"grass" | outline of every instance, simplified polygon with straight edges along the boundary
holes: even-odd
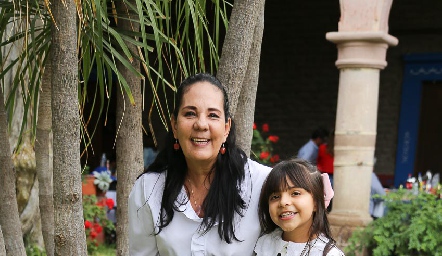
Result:
[[[92,254],[89,256],[115,256],[116,254],[116,245],[114,244],[101,244],[103,245],[99,245],[96,251]]]

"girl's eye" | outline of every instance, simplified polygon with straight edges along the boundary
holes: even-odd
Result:
[[[293,191],[292,194],[294,196],[298,196],[302,194],[298,191]]]
[[[269,199],[271,201],[273,201],[279,199],[279,195],[271,195]]]

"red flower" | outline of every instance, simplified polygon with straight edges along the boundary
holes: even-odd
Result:
[[[253,130],[256,130],[257,128],[256,123],[253,123]]]
[[[273,163],[275,163],[279,161],[280,159],[279,155],[276,154],[274,155],[270,158],[270,162]]]
[[[114,208],[114,206],[115,204],[113,199],[111,198],[107,198],[106,201],[106,206],[107,206],[109,210]]]
[[[90,237],[93,239],[98,235],[97,232],[93,231],[90,232]]]
[[[265,151],[263,152],[261,152],[260,156],[260,160],[261,158],[263,160],[268,158],[270,154],[269,152]]]
[[[99,201],[95,204],[100,207],[104,207],[105,205],[105,200],[103,199]]]
[[[95,223],[94,226],[94,231],[98,233],[101,233],[103,229],[98,223]]]
[[[270,135],[268,138],[270,141],[274,143],[278,142],[279,138],[278,136],[274,135]]]
[[[88,229],[92,227],[92,223],[90,221],[86,220],[84,223],[85,227],[85,229]]]
[[[265,132],[269,132],[269,125],[266,123],[262,125],[262,131]]]

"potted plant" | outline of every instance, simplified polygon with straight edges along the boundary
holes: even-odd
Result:
[[[97,249],[98,245],[104,243],[104,234],[109,233],[115,230],[114,224],[108,219],[106,214],[109,210],[113,209],[115,203],[112,199],[108,198],[103,198],[99,201],[95,195],[87,195],[83,197],[83,206],[84,224],[87,240],[88,252],[91,253]]]

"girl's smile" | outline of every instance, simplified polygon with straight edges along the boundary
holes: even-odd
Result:
[[[313,221],[313,213],[315,210],[315,206],[313,198],[311,194],[302,188],[295,187],[291,181],[287,178],[288,184],[287,190],[273,193],[269,199],[269,211],[272,221],[283,230],[283,239],[287,241],[306,242],[309,237],[309,230]]]
[[[288,212],[284,212],[281,214],[280,215],[281,220],[289,220],[293,218],[297,212],[294,212],[290,211]]]

